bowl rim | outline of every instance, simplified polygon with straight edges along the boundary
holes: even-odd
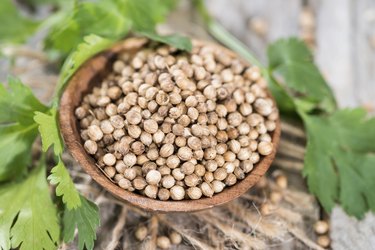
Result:
[[[261,158],[260,162],[254,165],[253,169],[243,180],[239,180],[236,184],[230,187],[225,187],[223,191],[212,196],[214,197],[206,197],[196,200],[183,200],[177,201],[171,200],[165,201],[149,198],[145,196],[125,190],[121,188],[107,177],[96,165],[93,158],[85,151],[79,132],[74,112],[76,108],[81,101],[83,96],[87,91],[92,89],[94,79],[103,78],[105,70],[115,57],[118,52],[126,50],[137,50],[145,44],[148,40],[141,38],[127,38],[86,61],[75,73],[66,86],[60,101],[59,120],[62,136],[68,149],[73,157],[85,171],[88,174],[101,186],[106,190],[119,199],[150,212],[159,212],[163,213],[172,212],[193,212],[207,209],[224,204],[237,198],[243,194],[256,184],[261,177],[266,173],[275,157],[280,138],[281,131],[280,126],[280,117],[276,121],[276,128],[272,133],[272,142],[274,146],[272,153]],[[223,46],[210,42],[192,39],[193,46],[202,45],[209,45],[239,59],[248,66],[251,65],[233,52]],[[268,90],[267,95],[274,100]]]

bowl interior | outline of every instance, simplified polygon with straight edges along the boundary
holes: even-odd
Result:
[[[242,180],[238,181],[235,185],[226,188],[220,193],[216,194],[211,198],[202,198],[197,200],[165,201],[156,200],[122,189],[110,179],[97,167],[93,158],[87,154],[83,147],[83,142],[80,136],[78,122],[75,117],[74,111],[79,105],[83,97],[90,92],[93,87],[100,84],[102,80],[110,70],[112,63],[115,59],[118,52],[126,50],[126,51],[133,52],[142,47],[147,40],[135,38],[130,38],[119,43],[108,50],[99,54],[88,61],[77,71],[68,84],[64,92],[61,100],[59,117],[62,134],[68,149],[72,155],[89,175],[106,190],[121,200],[130,203],[135,206],[149,211],[158,212],[192,212],[210,208],[230,201],[238,197],[244,193],[255,184],[266,172],[274,159],[280,136],[280,124],[278,120],[276,128],[271,134],[274,147],[273,152],[269,155],[261,158],[260,162],[254,165],[254,169]],[[233,55],[235,54],[227,49],[218,45],[200,41],[193,41],[193,45],[202,44],[210,44],[225,53]]]

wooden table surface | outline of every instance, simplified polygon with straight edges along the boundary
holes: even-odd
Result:
[[[373,111],[375,106],[375,0],[229,0],[206,0],[212,14],[233,34],[247,44],[261,60],[265,61],[265,53],[267,45],[271,42],[281,37],[298,36],[305,38],[314,49],[317,62],[332,87],[341,107],[347,107],[364,106]],[[368,214],[364,220],[360,222],[345,215],[339,207],[332,212],[332,226],[331,235],[334,249],[362,249],[375,249],[375,216]],[[56,83],[56,76],[52,74],[48,79],[40,79],[38,70],[32,71],[26,70],[30,65],[23,64],[21,60],[18,64],[25,67],[24,72],[34,72],[22,77],[35,80],[37,96],[43,99],[53,91],[53,84],[40,84],[43,83]],[[199,25],[191,25],[187,26],[181,15],[190,16],[190,22],[195,22],[195,16],[185,10],[172,15],[174,29],[181,29],[192,35],[199,33],[199,38],[204,38],[206,34],[199,29]],[[19,70],[10,72],[9,63],[0,59],[0,82],[4,81],[9,73],[23,75]],[[44,90],[38,92],[38,86]]]
[[[264,61],[267,44],[281,37],[300,36],[312,45],[317,63],[331,86],[341,107],[347,107],[364,106],[374,113],[375,101],[375,0],[230,0],[206,0],[212,14],[233,34],[245,43]],[[332,214],[331,221],[332,225],[331,234],[333,241],[332,248],[337,249],[375,249],[375,216],[369,213],[364,220],[360,222],[353,218],[348,217],[340,208],[335,208]]]
[[[334,91],[339,103],[342,107],[363,105],[375,107],[375,0],[230,0],[206,0],[213,15],[231,32],[247,44],[258,56],[264,60],[265,51],[268,43],[281,37],[296,36],[301,36],[315,44],[315,54],[317,62]]]

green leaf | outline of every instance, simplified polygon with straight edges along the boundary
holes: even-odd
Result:
[[[38,133],[36,124],[33,119],[33,115],[35,111],[39,111],[43,112],[48,109],[36,99],[29,88],[25,86],[18,80],[13,78],[9,78],[9,91],[2,85],[0,85],[0,160],[0,182],[11,178],[18,174],[22,174],[26,167],[31,162],[31,147]]]
[[[118,0],[117,2],[119,6],[123,5],[124,14],[131,20],[133,25],[134,29],[138,31],[145,30],[154,30],[156,25],[157,24],[165,21],[167,15],[171,10],[174,6],[176,1],[168,0]]]
[[[0,182],[11,179],[19,174],[22,174],[29,163],[31,163],[31,147],[33,143],[37,136],[37,126],[34,124],[28,125],[14,124],[9,125],[0,125],[0,160]]]
[[[77,191],[71,178],[61,158],[61,154],[63,153],[63,144],[58,125],[57,116],[57,108],[51,108],[49,112],[50,115],[40,112],[36,112],[34,119],[39,125],[39,129],[41,136],[42,140],[43,150],[45,152],[54,144],[54,152],[59,160],[58,164],[51,170],[51,174],[48,178],[52,185],[57,185],[56,190],[56,196],[62,196],[63,203],[68,207],[66,208],[71,209],[79,207],[81,204],[78,191]]]
[[[35,111],[39,111],[43,112],[47,110],[47,107],[41,103],[33,94],[29,87],[23,85],[21,81],[12,77],[8,77],[8,91],[4,86],[4,84],[0,84],[0,123],[15,123],[28,124],[33,123],[33,117]]]
[[[99,216],[98,207],[92,202],[88,200],[84,197],[80,195],[81,202],[81,206],[75,209],[69,210],[65,210],[63,220],[64,227],[63,232],[63,238],[65,242],[70,242],[74,240],[74,232],[77,227],[78,233],[78,241],[79,249],[84,249],[85,246],[88,249],[93,249],[96,236],[96,229],[100,224],[99,220]]]
[[[310,191],[316,195],[326,210],[330,212],[335,203],[340,203],[348,214],[353,215],[359,218],[368,210],[375,211],[375,181],[375,118],[370,119],[366,119],[366,112],[362,109],[358,109],[337,111],[330,116],[323,117],[304,115],[302,116],[307,130],[308,137],[307,150],[305,158],[305,163],[304,174],[306,175]]]
[[[55,23],[55,24],[51,29],[50,33],[45,42],[47,48],[57,50],[66,54],[72,51],[77,45],[83,41],[85,36],[92,34],[104,37],[108,39],[117,40],[125,36],[129,30],[131,23],[120,11],[118,4],[112,0],[102,0],[94,2],[81,2],[75,6],[73,11],[63,13],[66,14],[59,17],[60,21]]]
[[[84,62],[96,54],[111,46],[115,42],[112,40],[106,39],[102,37],[95,35],[90,35],[85,37],[84,36],[84,41],[78,45],[75,51],[71,53],[65,61],[63,66],[61,70],[60,77],[57,88],[57,97],[60,95],[65,85],[72,76]]]
[[[48,149],[48,148],[54,145],[54,151],[55,155],[59,155],[62,154],[63,150],[63,144],[58,125],[57,116],[57,108],[53,108],[49,111],[50,115],[44,113],[38,112],[36,112],[34,118],[35,122],[39,125],[39,131],[42,138],[42,148],[45,153]]]
[[[19,182],[15,182],[0,186],[0,215],[0,249],[10,249],[10,248],[23,250],[36,249],[34,250],[44,249],[48,250],[57,248],[57,244],[59,240],[60,229],[55,205],[52,202],[45,176],[46,167],[43,163],[28,174],[27,178]]]
[[[277,41],[269,46],[268,51],[269,69],[274,79],[278,79],[281,75],[283,78],[283,82],[278,82],[294,100],[299,100],[295,104],[301,103],[302,105],[296,107],[305,112],[309,112],[314,109],[318,109],[328,113],[333,112],[336,108],[335,100],[331,91],[321,74],[319,70],[313,62],[313,56],[303,41],[294,38],[282,39]]]
[[[178,35],[164,35],[166,36],[159,35],[155,32],[151,31],[140,31],[136,33],[138,33],[151,39],[152,40],[168,44],[171,46],[181,50],[191,51],[192,49],[192,44],[190,39],[186,37]]]
[[[56,190],[56,195],[58,196],[62,196],[62,200],[69,210],[78,208],[81,204],[81,202],[79,194],[75,187],[73,182],[62,160],[60,158],[59,161],[57,165],[51,170],[51,174],[48,178],[48,179],[52,185],[57,185]]]
[[[21,43],[25,41],[29,36],[35,32],[39,25],[39,22],[26,17],[22,15],[20,11],[17,8],[15,4],[12,0],[2,0],[0,7],[0,43],[4,42]]]

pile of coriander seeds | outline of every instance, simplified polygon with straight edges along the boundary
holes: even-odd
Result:
[[[149,42],[136,52],[121,52],[113,63],[111,72],[102,80],[101,84],[84,97],[80,106],[74,111],[78,120],[85,150],[95,159],[97,167],[109,178],[123,189],[143,195],[153,199],[168,200],[198,199],[212,196],[235,184],[246,176],[261,159],[273,152],[272,133],[276,127],[278,112],[274,102],[269,96],[266,87],[266,83],[257,67],[249,67],[239,59],[211,45],[195,45],[191,52],[184,52],[168,46]]]

